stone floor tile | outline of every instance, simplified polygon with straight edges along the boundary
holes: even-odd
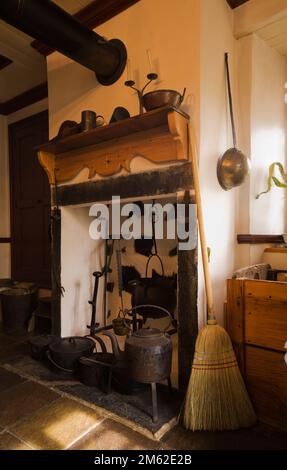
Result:
[[[30,415],[24,420],[12,427],[11,431],[17,436],[22,439],[34,448],[38,449],[51,450],[64,449],[70,446],[83,435],[91,430],[100,423],[103,418],[95,411],[81,404],[67,398],[59,398],[58,400]]]
[[[160,445],[159,442],[151,440],[130,428],[110,419],[106,419],[106,420],[72,446],[72,449],[77,450],[145,450],[143,449],[151,450],[158,449]]]
[[[21,342],[14,341],[14,339],[1,335],[0,336],[0,363],[4,363],[11,360],[11,358],[16,357],[20,357],[23,353],[24,350],[27,351],[29,347],[28,344]]]
[[[22,383],[25,379],[24,379],[20,376],[14,373],[4,369],[0,367],[0,393],[4,390],[9,388],[15,385]]]
[[[10,433],[6,431],[0,435],[0,451],[5,450],[32,450],[32,448],[24,443],[24,442],[20,440],[16,437],[10,434]]]
[[[5,390],[0,393],[0,426],[4,427],[8,427],[32,413],[48,403],[59,398],[59,394],[41,385],[31,381],[26,381]]]
[[[14,340],[14,338],[8,336],[3,334],[0,334],[0,351],[3,352],[9,349],[17,344],[18,344],[17,341]]]

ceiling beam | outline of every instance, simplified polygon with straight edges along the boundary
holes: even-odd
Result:
[[[46,82],[32,88],[17,96],[5,102],[0,103],[0,115],[8,115],[23,108],[39,101],[45,98],[47,98],[48,94],[48,86]]]
[[[83,24],[92,30],[125,10],[136,3],[141,0],[95,0],[75,14],[74,17]],[[31,46],[43,55],[47,56],[55,50],[35,39],[31,44]]]
[[[237,39],[257,31],[262,28],[267,26],[272,23],[286,17],[287,15],[287,0],[250,0],[234,11],[234,34]]]

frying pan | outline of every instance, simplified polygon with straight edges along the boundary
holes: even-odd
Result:
[[[228,53],[225,53],[225,62],[228,92],[229,106],[233,140],[233,147],[228,149],[219,159],[217,165],[217,177],[220,185],[226,191],[242,184],[248,175],[250,170],[250,159],[241,151],[237,147],[237,140],[234,120],[231,88],[228,58]]]

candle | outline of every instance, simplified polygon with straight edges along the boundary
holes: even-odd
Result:
[[[145,52],[147,52],[147,54],[149,65],[150,72],[152,72],[152,62],[151,55],[151,51],[149,49]]]

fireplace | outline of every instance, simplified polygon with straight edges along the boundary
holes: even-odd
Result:
[[[48,175],[52,191],[52,316],[53,333],[60,336],[85,335],[89,332],[86,326],[90,324],[91,308],[88,302],[92,297],[94,280],[92,274],[103,265],[104,247],[104,240],[94,240],[89,237],[89,227],[91,220],[89,209],[94,203],[103,203],[110,204],[114,196],[120,196],[122,202],[138,202],[166,201],[187,205],[194,204],[194,198],[191,167],[189,160],[187,125],[188,116],[171,108],[164,108],[83,133],[60,139],[53,140],[39,149],[39,159]],[[179,389],[184,390],[187,386],[198,327],[197,308],[197,233],[196,218],[193,218],[193,237],[195,242],[190,250],[177,250],[177,255],[173,257],[166,256],[165,264],[168,274],[177,274],[177,305],[176,310],[177,322],[176,357]],[[103,311],[103,281],[100,282],[97,304],[97,320],[101,327],[110,322],[117,314],[119,307],[116,283],[113,278],[115,266],[110,281],[115,283],[113,293],[108,294],[107,308]],[[120,242],[124,252],[129,252],[129,257],[123,254],[124,264],[135,265],[135,253],[133,262],[133,241]],[[162,240],[160,250],[167,251],[175,250],[178,242],[168,245],[169,240]],[[129,304],[130,300],[127,296],[124,303]],[[190,222],[187,215],[186,223]]]

